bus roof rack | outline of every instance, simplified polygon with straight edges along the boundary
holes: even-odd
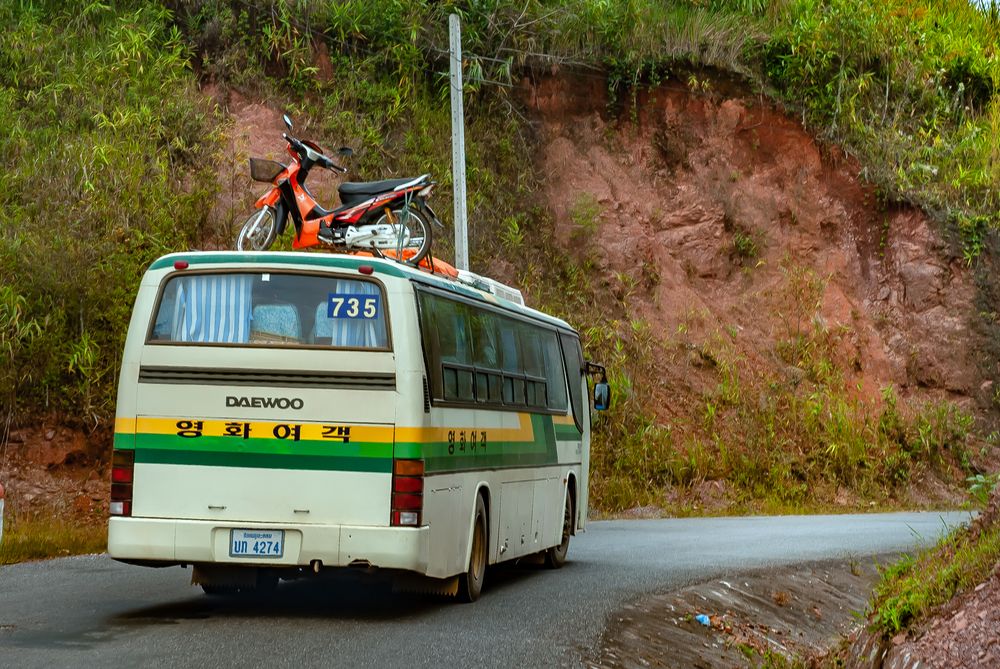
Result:
[[[511,302],[520,306],[526,306],[521,291],[489,278],[464,270],[457,270],[458,275],[456,280],[465,284]]]

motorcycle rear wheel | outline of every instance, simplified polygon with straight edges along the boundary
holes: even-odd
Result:
[[[277,220],[274,209],[268,205],[249,216],[241,228],[236,241],[236,250],[241,252],[250,251],[263,251],[269,249],[277,236]]]
[[[405,226],[407,242],[402,249],[416,249],[416,253],[400,262],[413,266],[417,266],[426,257],[430,250],[432,241],[432,231],[428,216],[419,205],[412,203],[404,207],[393,209],[392,213],[397,221],[397,226]],[[384,213],[375,223],[381,225],[390,223]]]

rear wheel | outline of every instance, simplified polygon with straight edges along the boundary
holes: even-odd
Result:
[[[487,565],[487,556],[488,538],[485,505],[481,496],[477,496],[476,508],[469,565],[467,572],[459,576],[459,600],[465,602],[472,602],[477,600],[481,593]]]
[[[564,516],[561,540],[560,544],[550,548],[545,551],[545,566],[552,569],[557,569],[563,566],[566,561],[571,536],[574,513],[572,498],[567,489],[566,500],[564,506]]]
[[[236,251],[260,251],[267,250],[274,242],[277,232],[277,219],[274,209],[267,205],[249,216],[241,228],[236,241]]]
[[[432,232],[428,217],[417,204],[412,203],[403,207],[391,210],[391,217],[385,213],[376,221],[376,225],[393,224],[396,231],[396,246],[381,250],[385,251],[394,251],[397,258],[402,258],[405,263],[416,267],[430,251],[432,240]]]

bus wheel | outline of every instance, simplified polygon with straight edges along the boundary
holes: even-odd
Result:
[[[460,601],[468,603],[477,600],[481,594],[487,563],[487,523],[484,503],[481,496],[477,496],[477,500],[468,571],[459,577],[459,588],[458,597]]]
[[[545,566],[552,569],[557,569],[561,567],[565,564],[567,556],[571,535],[573,519],[573,506],[572,499],[567,490],[566,502],[564,506],[564,517],[561,540],[560,544],[550,548],[545,551]]]

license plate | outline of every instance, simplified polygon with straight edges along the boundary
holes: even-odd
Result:
[[[283,557],[284,541],[284,531],[278,530],[253,530],[235,529],[231,531],[230,556],[238,558],[279,558]]]

